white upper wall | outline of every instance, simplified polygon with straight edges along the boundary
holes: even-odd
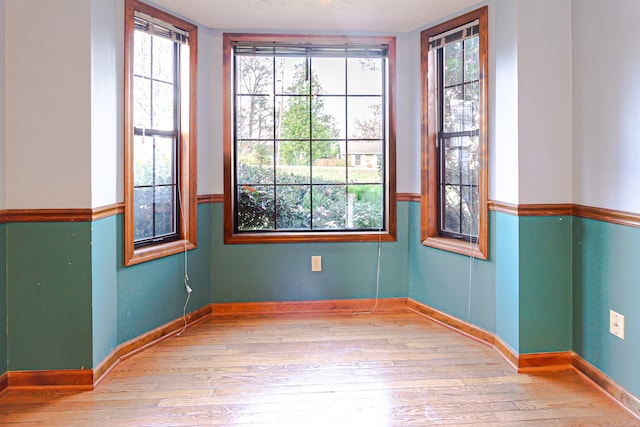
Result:
[[[201,27],[198,28],[198,86],[197,101],[198,105],[197,114],[198,125],[197,139],[198,175],[197,180],[198,194],[222,194],[224,189],[223,170],[223,121],[222,86],[223,82],[222,73],[222,33]]]
[[[0,210],[6,209],[6,160],[5,153],[6,149],[5,144],[5,83],[5,31],[0,30]],[[0,0],[0,28],[4,29],[6,24],[5,15],[6,4],[5,0]]]
[[[124,4],[122,0],[91,0],[91,112],[91,207],[96,208],[116,203],[123,199],[123,176],[119,162],[122,153],[123,123],[122,119],[123,91],[122,87],[123,77],[123,34]]]
[[[572,201],[571,144],[571,0],[518,0],[518,19],[518,122],[519,192],[518,202],[522,204],[553,203],[568,203]]]
[[[636,213],[640,212],[640,168],[638,164],[640,157],[640,53],[638,48],[637,19],[640,14],[640,2],[636,0],[582,0],[573,2],[572,18],[573,36],[573,160],[574,202],[583,205],[613,209]]]
[[[514,1],[497,1],[489,5],[489,61],[490,65],[489,86],[489,141],[489,199],[506,203],[517,204],[519,200],[518,123],[518,46],[517,39],[518,21],[517,17],[518,3]]]
[[[11,0],[6,3],[6,154],[7,208],[85,208],[91,206],[91,160],[90,156],[91,118],[90,3],[84,0],[47,1],[34,0]]]
[[[421,156],[414,154],[420,152],[420,138],[416,139],[412,133],[411,118],[416,116],[413,106],[412,99],[417,91],[415,89],[412,70],[414,51],[414,44],[409,34],[395,34],[396,38],[396,166],[396,181],[397,191],[403,193],[420,193],[420,180],[419,167],[416,175],[414,166]],[[417,113],[419,119],[419,109]]]
[[[421,76],[420,59],[421,51],[420,30],[411,33],[408,41],[409,53],[409,68],[404,71],[404,75],[398,75],[398,79],[406,86],[408,108],[405,115],[396,117],[398,127],[402,126],[407,128],[407,137],[406,144],[398,144],[397,151],[405,151],[404,156],[406,163],[397,162],[397,169],[404,169],[402,186],[398,185],[398,192],[404,192],[416,194],[421,194]]]
[[[605,0],[538,0],[488,0],[490,39],[490,199],[511,203],[576,203],[639,213],[640,200],[637,196],[640,120],[640,82],[640,53],[636,50],[632,18],[640,12],[640,1],[620,0],[613,5]],[[0,119],[0,205],[0,209],[98,207],[122,201],[122,59],[123,0],[72,0],[43,2],[39,0],[0,0],[0,22],[6,24],[0,43]],[[201,27],[199,44],[198,143],[198,194],[219,194],[223,193],[222,126],[222,32]],[[420,193],[420,113],[419,30],[397,36],[397,152],[398,192]]]

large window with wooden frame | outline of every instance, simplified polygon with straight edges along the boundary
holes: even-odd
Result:
[[[286,241],[367,241],[395,239],[395,142],[394,109],[395,43],[394,37],[339,37],[239,34],[224,34],[225,122],[225,242],[232,243],[281,242]]]
[[[488,112],[487,8],[484,7],[421,32],[422,115],[422,237],[424,245],[485,259],[488,255],[488,172],[487,168]]]
[[[196,245],[196,215],[197,203],[196,180],[196,78],[197,26],[138,1],[126,0],[125,5],[125,147],[124,155],[125,185],[125,265],[131,265],[192,248]]]

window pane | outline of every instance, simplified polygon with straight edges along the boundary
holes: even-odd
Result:
[[[453,87],[444,89],[444,100],[445,104],[444,109],[444,132],[455,132],[464,130],[465,107],[465,103],[463,99],[463,92],[461,86],[455,86]]]
[[[152,53],[153,51],[152,75],[153,79],[173,83],[174,81],[174,51],[175,47],[174,42],[166,38],[154,36],[152,40],[153,46]]]
[[[281,141],[277,143],[278,155],[278,162],[276,170],[276,179],[278,184],[287,183],[310,183],[310,142],[308,141]]]
[[[312,94],[321,94],[342,95],[346,93],[345,74],[345,66],[346,68],[345,58],[311,58],[311,66],[313,71],[312,76]]]
[[[238,230],[242,231],[259,230],[274,230],[274,186],[254,186],[242,185],[237,187],[238,197],[237,218]]]
[[[347,107],[348,109],[347,114],[348,136],[351,139],[382,139],[382,97],[349,97]]]
[[[468,187],[466,186],[461,188],[461,199],[462,207],[461,211],[462,215],[461,224],[461,233],[467,236],[477,237],[478,233],[478,213],[479,215],[478,194],[477,187]]]
[[[153,137],[149,136],[134,136],[134,186],[147,186],[153,184]]]
[[[478,136],[473,137],[467,137],[461,138],[462,150],[460,155],[462,171],[462,178],[461,183],[467,185],[478,185],[479,179],[478,148]]]
[[[313,135],[313,139],[344,139],[346,134],[345,130],[346,110],[346,101],[345,97],[339,96],[319,96],[313,98],[312,104],[313,112],[313,127],[312,131]]]
[[[275,121],[278,127],[278,133],[282,139],[310,139],[310,108],[309,101],[310,97],[306,96],[284,96],[277,99],[278,104],[276,107],[278,111],[278,116]]]
[[[479,37],[475,37],[470,39],[465,40],[465,53],[464,58],[465,66],[464,70],[465,76],[465,82],[474,81],[479,79]]]
[[[175,202],[175,195],[174,186],[162,186],[155,188],[155,235],[160,236],[170,234],[176,232],[175,227],[174,212],[176,211]]]
[[[345,141],[314,141],[312,144],[312,159],[313,163],[312,176],[312,180],[314,184],[322,184],[333,183],[346,184],[346,163],[344,159],[344,153]]]
[[[174,118],[174,107],[175,103],[174,96],[174,86],[168,83],[153,81],[152,84],[153,93],[152,106],[152,128],[160,130],[174,130],[176,126]]]
[[[237,121],[236,128],[236,134],[239,139],[272,139],[274,126],[273,107],[273,99],[268,96],[242,96],[236,98],[237,105],[236,106],[237,110],[236,117]]]
[[[335,160],[339,159],[340,153],[340,145],[338,141],[328,140],[330,141],[324,141],[313,141],[312,147],[313,149],[313,159],[325,159],[328,164]]]
[[[134,188],[134,240],[139,240],[153,237],[153,188]]]
[[[463,82],[463,42],[461,41],[444,46],[444,78],[445,86],[457,85]]]
[[[142,77],[134,76],[134,86],[133,90],[134,104],[134,111],[133,118],[135,127],[144,128],[151,128],[151,118],[150,114],[151,110],[151,80]]]
[[[443,165],[445,172],[445,179],[447,184],[478,185],[479,166],[478,161],[478,136],[472,137],[454,137],[443,140],[445,153],[445,164]]]
[[[311,186],[307,185],[301,186],[277,186],[277,198],[276,227],[279,229],[310,229],[311,220],[310,201]]]
[[[377,162],[382,154],[382,141],[363,141],[353,140],[348,142],[349,158],[349,165],[348,174],[350,183],[382,183],[383,179],[381,163]]]
[[[306,58],[288,57],[279,57],[275,59],[276,69],[275,79],[276,81],[276,90],[278,94],[301,94],[308,95],[310,86],[307,62]]]
[[[174,167],[173,167],[175,159],[174,138],[155,137],[155,185],[169,184],[173,184],[176,182],[174,178]]]
[[[348,75],[347,80],[348,94],[353,95],[381,95],[383,92],[382,68],[383,62],[381,58],[348,58],[347,62],[348,66]]]
[[[264,94],[269,95],[273,93],[274,82],[273,73],[273,58],[255,57],[248,57],[242,56],[236,57],[237,65],[237,73],[236,77],[238,94],[250,94],[248,95]]]
[[[447,185],[444,188],[444,206],[443,213],[444,217],[442,221],[442,225],[443,231],[454,233],[460,233],[460,187]]]
[[[274,169],[273,152],[273,141],[238,141],[237,146],[237,157],[238,161],[237,174],[237,184],[273,184]]]
[[[312,190],[313,202],[313,229],[337,229],[346,228],[346,186],[338,185],[315,185]]]
[[[134,34],[134,74],[138,76],[151,77],[151,37],[150,35],[140,31],[135,31]]]
[[[312,146],[312,155],[315,162],[323,158],[326,165],[336,165],[340,155],[340,142],[331,140],[327,141],[313,141]]]
[[[471,229],[470,234],[474,237],[479,237],[479,221],[480,205],[479,200],[480,198],[478,186],[470,187],[471,194],[470,198],[471,202],[470,206],[468,208],[471,212]]]
[[[465,90],[464,116],[462,120],[464,124],[463,126],[465,130],[474,130],[479,128],[479,82],[473,82],[465,85],[464,92]]]
[[[460,138],[447,138],[443,140],[444,158],[444,176],[446,184],[460,184],[461,179],[460,176],[461,169],[460,160]]]
[[[348,191],[349,191],[348,202],[348,228],[382,228],[383,185],[350,185]]]

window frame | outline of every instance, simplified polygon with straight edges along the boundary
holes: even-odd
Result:
[[[421,239],[423,245],[485,260],[488,259],[488,133],[489,129],[488,114],[488,7],[485,6],[425,30],[421,32],[421,149]],[[438,99],[439,95],[437,49],[429,49],[429,38],[457,28],[476,20],[479,21],[479,134],[478,158],[479,166],[478,188],[479,196],[479,214],[478,237],[476,243],[461,239],[443,236],[439,229],[439,221],[441,208],[439,200],[439,152],[437,146],[439,124]]]
[[[197,123],[196,119],[197,97],[197,26],[137,0],[125,0],[124,61],[124,236],[124,265],[128,266],[137,264],[192,249],[197,248],[197,170],[196,145]],[[141,12],[151,17],[188,32],[189,59],[179,59],[184,65],[188,65],[188,73],[180,73],[180,97],[178,101],[179,133],[176,144],[178,157],[176,167],[178,171],[177,184],[179,194],[174,214],[179,218],[177,236],[136,247],[134,236],[135,229],[134,214],[134,109],[133,84],[134,24],[134,12]]]
[[[297,34],[264,34],[242,33],[223,33],[223,106],[224,174],[224,243],[231,244],[279,243],[308,242],[359,242],[396,241],[396,129],[395,114],[396,48],[394,36],[328,36]],[[232,46],[234,42],[262,42],[334,45],[339,46],[365,44],[388,44],[387,124],[386,159],[386,220],[385,227],[381,232],[375,231],[340,230],[334,231],[303,231],[289,232],[285,231],[235,232],[234,179],[234,93],[233,80],[234,58]]]

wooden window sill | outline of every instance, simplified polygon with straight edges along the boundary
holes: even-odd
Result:
[[[254,233],[231,234],[230,236],[225,236],[224,244],[256,244],[279,243],[302,243],[311,242],[315,243],[324,242],[392,242],[397,240],[395,233],[391,233],[384,231],[380,233],[375,232],[369,233],[352,232],[322,233],[288,233],[284,232]]]
[[[425,246],[447,251],[483,260],[487,260],[488,256],[480,250],[477,244],[461,240],[442,237],[429,237],[421,243]]]
[[[125,261],[125,265],[128,266],[134,265],[182,252],[196,248],[196,246],[193,242],[186,240],[179,240],[135,249],[131,258]]]

